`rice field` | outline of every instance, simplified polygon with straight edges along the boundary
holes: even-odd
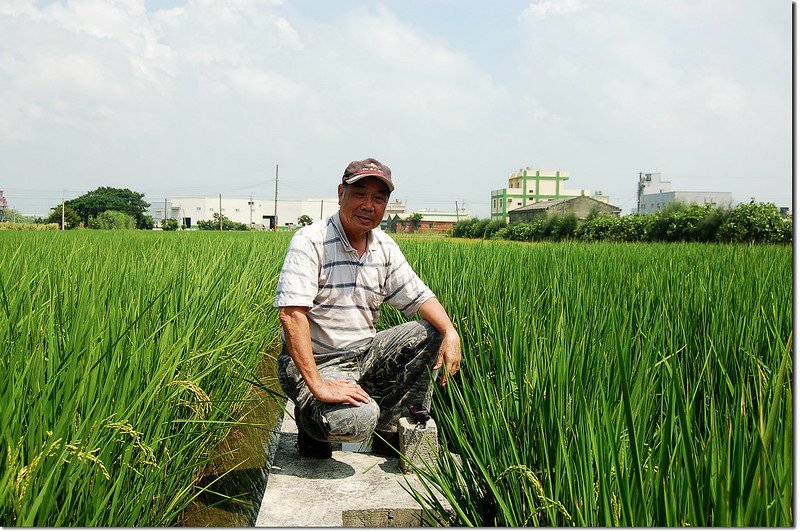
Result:
[[[528,244],[400,238],[399,242],[412,265],[439,296],[461,333],[464,352],[461,374],[436,395],[434,413],[444,445],[459,457],[443,452],[430,470],[418,472],[430,489],[443,492],[455,511],[447,515],[426,492],[416,494],[431,512],[458,526],[793,526],[792,255],[790,247],[671,244]],[[254,407],[247,399],[256,371],[279,332],[277,313],[270,305],[289,234],[80,231],[0,234],[0,446],[0,526],[173,526],[198,493],[197,482],[223,437]],[[403,318],[385,307],[380,324],[390,326]]]
[[[430,488],[442,491],[455,510],[451,519],[426,492],[416,494],[438,516],[460,526],[793,526],[792,256],[790,247],[671,244],[618,245],[478,243],[456,246],[418,240],[403,242],[406,253],[450,310],[462,336],[465,360],[458,383],[437,396],[434,414],[445,446],[461,458],[442,452],[430,472],[419,472]],[[387,325],[399,320],[397,314],[385,313]]]
[[[259,239],[249,235],[81,231],[76,232],[0,234],[0,373],[4,376],[0,384],[0,526],[167,526],[177,524],[182,511],[199,493],[195,486],[223,436],[253,407],[246,400],[257,367],[280,328],[271,306],[280,263],[288,238]]]

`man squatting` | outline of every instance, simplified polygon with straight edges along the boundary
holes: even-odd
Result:
[[[458,370],[462,355],[459,336],[446,312],[434,294],[414,272],[395,242],[379,228],[393,187],[390,168],[371,158],[348,164],[338,188],[339,211],[334,215],[302,228],[295,233],[288,248],[278,283],[275,306],[279,308],[284,344],[278,359],[278,373],[281,386],[295,404],[299,455],[315,458],[329,458],[332,451],[331,442],[362,442],[374,433],[396,444],[398,421],[412,405],[430,410],[433,385],[429,373],[443,385]],[[377,332],[375,327],[381,302],[386,302],[410,318],[418,312],[422,318]]]

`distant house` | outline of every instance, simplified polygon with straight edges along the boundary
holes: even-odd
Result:
[[[588,196],[579,196],[571,198],[554,199],[531,204],[509,211],[509,216],[510,222],[521,221],[530,221],[536,218],[545,217],[551,214],[557,214],[561,215],[574,214],[580,220],[586,220],[592,212],[613,214],[615,216],[619,216],[621,209],[606,202],[600,201]]]
[[[412,213],[407,213],[403,215],[395,214],[389,217],[387,221],[387,231],[397,233],[413,233],[417,232],[426,233],[445,233],[451,230],[458,221],[467,219],[472,217],[471,213],[461,210],[458,212],[445,212],[420,210]],[[422,217],[415,223],[410,220],[410,216],[418,213]]]
[[[384,231],[388,231],[390,220],[397,215],[401,218],[405,217],[405,210],[406,208],[405,203],[398,199],[395,199],[392,203],[388,204],[384,212],[384,216],[379,227]]]

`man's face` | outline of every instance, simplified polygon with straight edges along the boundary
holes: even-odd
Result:
[[[389,191],[387,187],[380,179],[373,177],[365,177],[350,185],[339,185],[338,192],[340,211],[340,217],[343,227],[349,236],[360,236],[380,225],[389,199]]]

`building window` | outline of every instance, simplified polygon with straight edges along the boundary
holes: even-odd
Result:
[[[209,208],[209,212],[212,213],[214,212],[214,208]]]
[[[240,212],[240,209],[239,208],[235,208],[235,212],[238,212],[236,213]]]
[[[198,212],[202,210],[202,208],[198,206],[197,208],[196,206],[196,211],[198,211]]]

